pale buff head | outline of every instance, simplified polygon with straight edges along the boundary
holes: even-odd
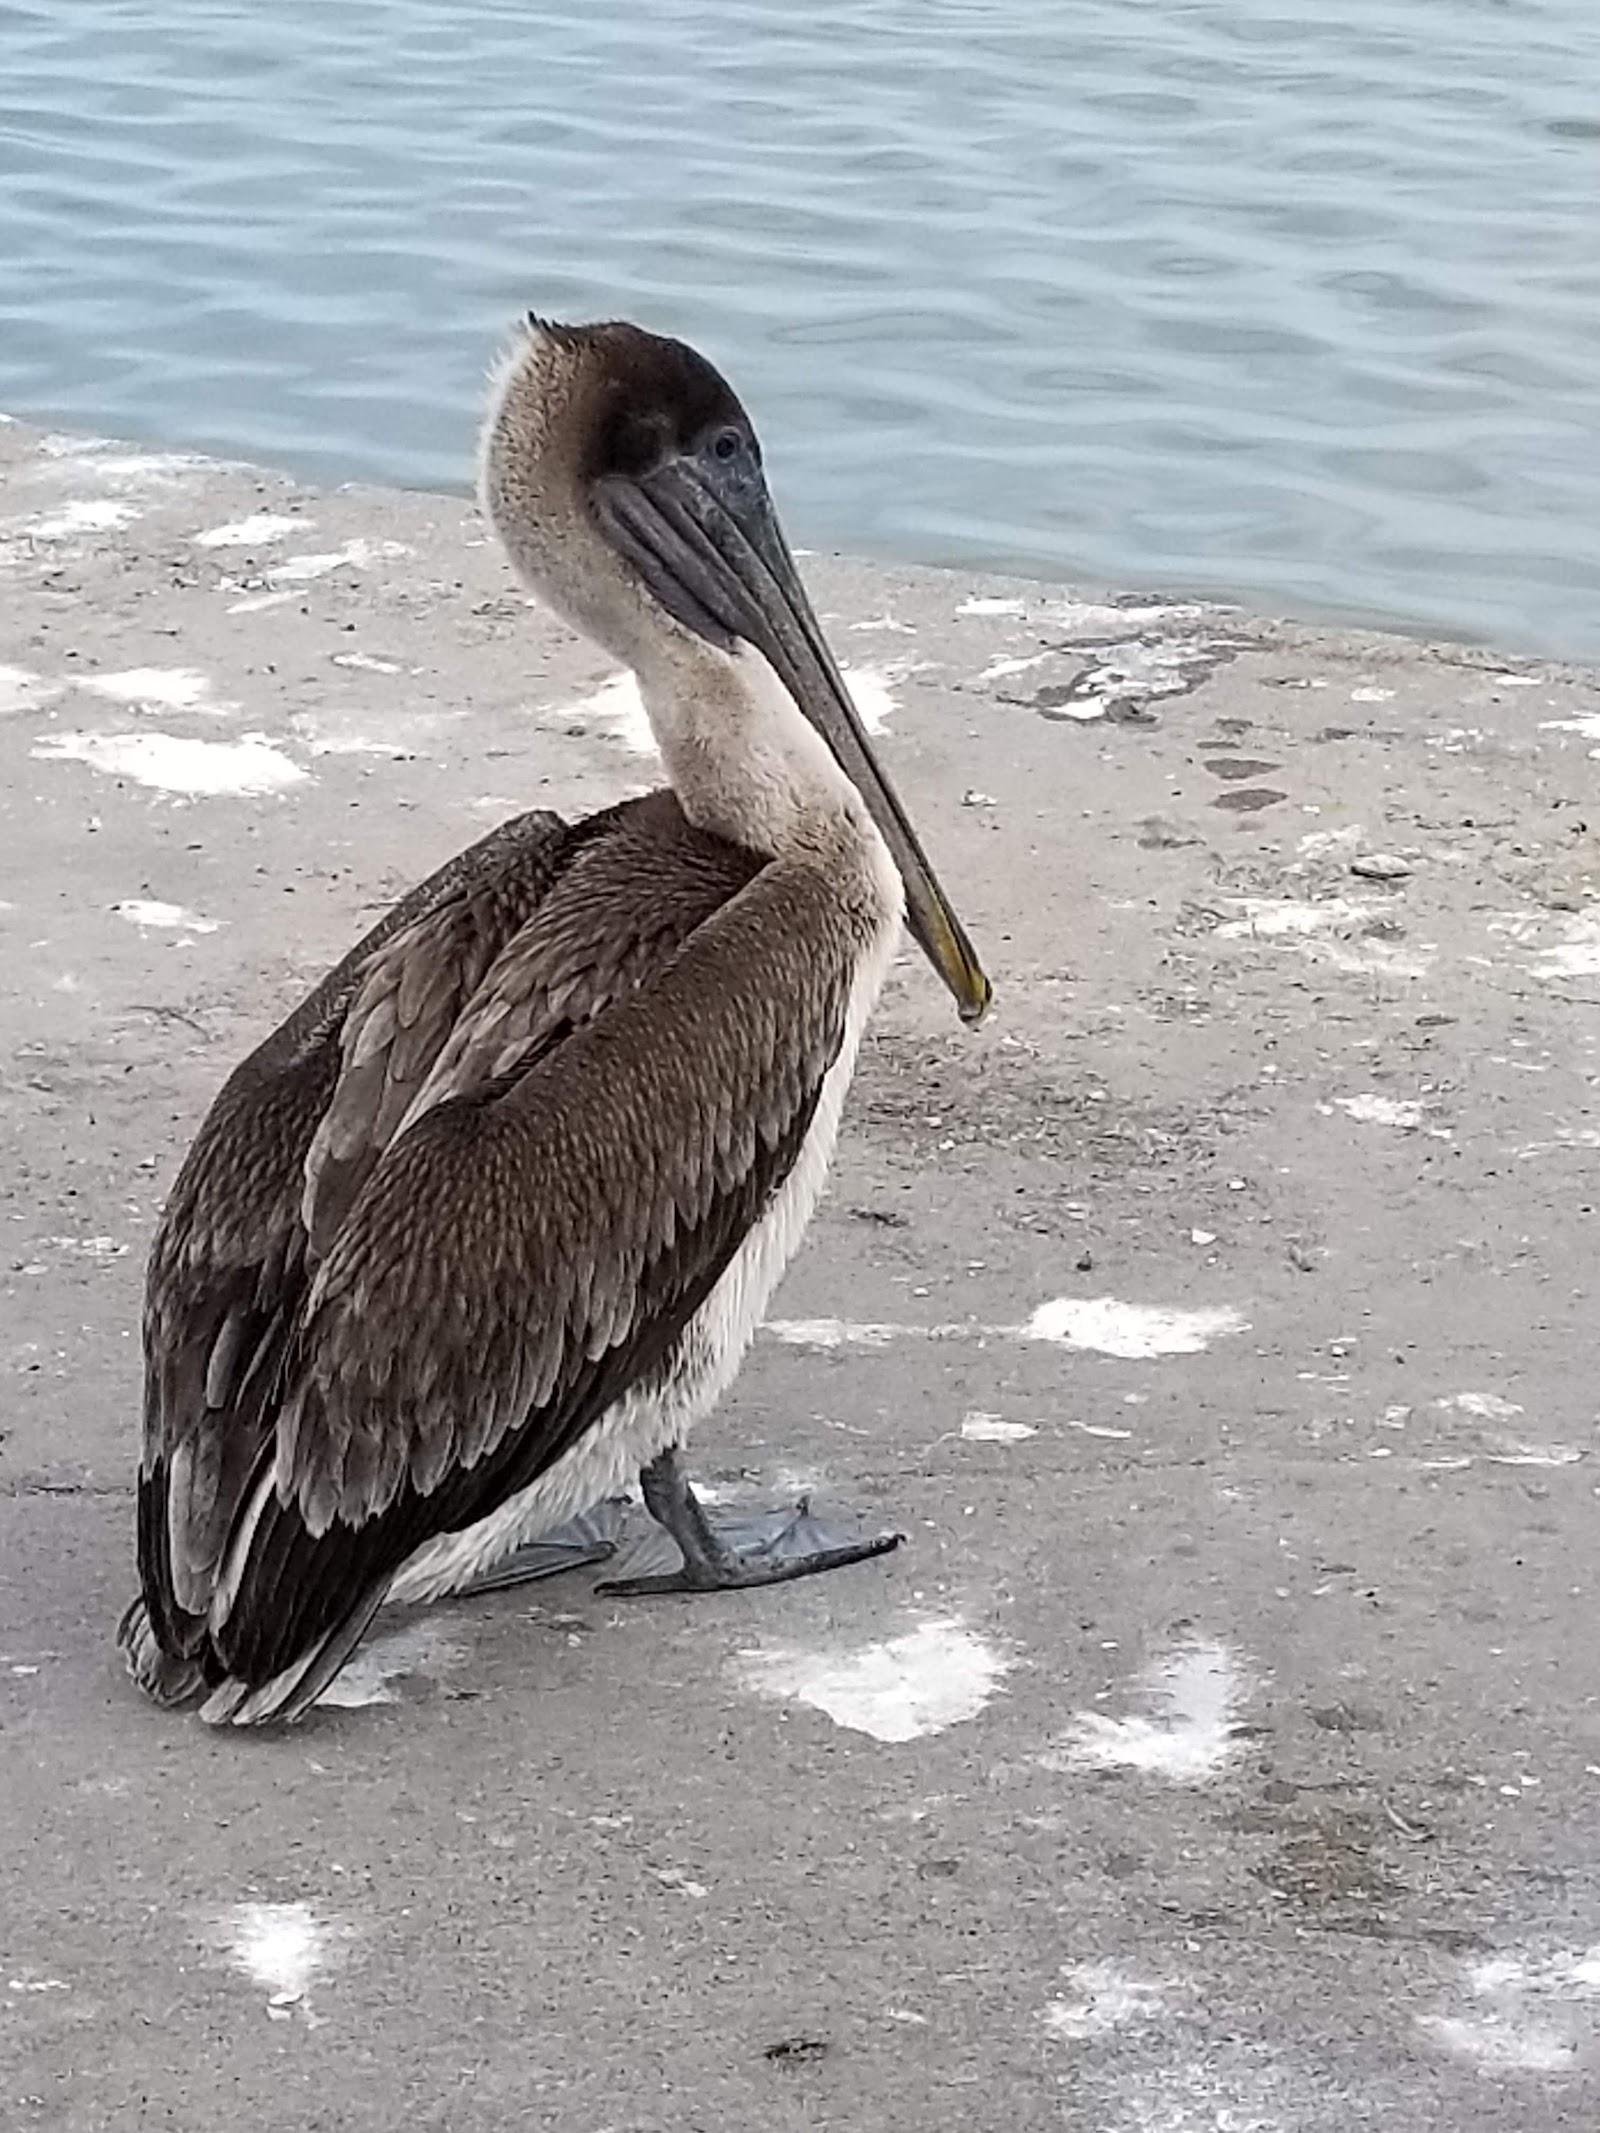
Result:
[[[566,327],[530,316],[495,368],[479,448],[479,499],[521,580],[564,619],[622,662],[641,670],[658,660],[664,650],[683,651],[696,640],[651,594],[601,531],[592,508],[595,482],[691,444],[697,435],[720,422],[750,426],[736,398],[712,366],[684,344],[617,321]]]

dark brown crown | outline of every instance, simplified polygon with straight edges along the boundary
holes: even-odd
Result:
[[[681,340],[653,334],[623,320],[564,326],[529,314],[529,324],[581,364],[591,416],[583,444],[583,476],[592,480],[608,474],[637,475],[673,453],[691,450],[711,429],[732,425],[754,440],[749,418],[731,388],[711,363]]]

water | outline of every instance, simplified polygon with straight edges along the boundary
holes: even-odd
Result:
[[[1593,0],[812,0],[546,0],[30,0],[0,8],[0,406],[33,418],[231,452],[327,476],[461,487],[486,356],[516,310],[633,315],[696,339],[730,371],[764,429],[781,504],[797,538],[883,554],[1241,594],[1274,609],[1374,616],[1566,655],[1600,655],[1600,10]]]

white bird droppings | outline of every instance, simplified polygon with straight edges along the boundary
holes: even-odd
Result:
[[[979,683],[1005,678],[1031,669],[1045,662],[1052,654],[1042,651],[1031,655],[1016,655],[1000,656],[993,658],[977,677]]]
[[[1123,1303],[1111,1297],[1089,1299],[1059,1298],[1044,1302],[1033,1312],[1023,1336],[1128,1359],[1144,1359],[1201,1352],[1219,1337],[1246,1330],[1248,1321],[1233,1307],[1178,1308]]]
[[[904,1743],[975,1718],[995,1694],[1012,1661],[954,1617],[928,1620],[897,1636],[849,1651],[815,1652],[791,1646],[741,1650],[730,1665],[737,1685],[771,1699],[797,1702],[822,1712],[838,1725],[889,1743]]]
[[[1356,1121],[1404,1130],[1414,1130],[1423,1123],[1422,1105],[1415,1101],[1392,1098],[1378,1093],[1363,1093],[1354,1096],[1334,1098],[1334,1106]]]
[[[955,1337],[965,1333],[981,1334],[989,1329],[981,1327],[924,1327],[888,1322],[852,1322],[835,1319],[820,1318],[804,1320],[776,1320],[767,1322],[763,1330],[771,1337],[786,1345],[831,1349],[847,1346],[885,1347],[899,1339]]]
[[[314,530],[315,521],[267,512],[257,512],[239,520],[202,531],[193,536],[194,545],[209,549],[266,545],[283,539],[292,533],[306,533]]]
[[[1193,685],[1193,670],[1206,662],[1209,648],[1203,643],[1147,642],[1134,638],[1118,644],[1097,647],[1094,663],[1079,677],[1074,698],[1058,706],[1053,714],[1087,722],[1108,715],[1113,709],[1126,703],[1140,703],[1155,697],[1186,693]]]
[[[1415,871],[1415,861],[1403,854],[1384,852],[1366,852],[1357,854],[1349,863],[1349,871],[1359,879],[1383,882],[1395,882],[1407,880]]]
[[[1560,1128],[1553,1138],[1528,1144],[1515,1151],[1519,1161],[1577,1148],[1600,1148],[1600,1128]]]
[[[277,2020],[288,2019],[305,2000],[316,1978],[331,1965],[338,1943],[351,1937],[349,1927],[317,1917],[308,1902],[248,1901],[231,1907],[213,1921],[210,1934],[232,1969],[268,1994],[267,2014]]]
[[[981,1341],[989,1339],[1043,1340],[1131,1359],[1200,1352],[1221,1335],[1247,1330],[1248,1321],[1230,1306],[1190,1309],[1124,1304],[1112,1298],[1087,1299],[1059,1298],[1042,1302],[1024,1324],[988,1324],[976,1321],[927,1323],[855,1322],[829,1318],[767,1321],[764,1333],[783,1344],[823,1349],[850,1347],[885,1348],[898,1341]]]
[[[1561,2072],[1570,2069],[1577,2053],[1573,2041],[1548,2024],[1537,2020],[1504,2021],[1493,2010],[1467,2017],[1430,2015],[1417,2018],[1419,2028],[1445,2050],[1473,2060],[1488,2072]]]
[[[1535,1443],[1502,1438],[1497,1445],[1485,1452],[1484,1457],[1492,1464],[1519,1467],[1535,1467],[1557,1469],[1582,1463],[1588,1456],[1586,1447],[1553,1442]]]
[[[897,671],[886,667],[844,666],[841,671],[863,725],[869,734],[880,735],[899,705],[891,683],[898,677]]]
[[[0,714],[33,709],[60,693],[60,685],[46,680],[33,671],[19,666],[0,664]]]
[[[94,1259],[105,1260],[126,1256],[130,1247],[106,1234],[85,1236],[60,1236],[43,1240],[54,1248]]]
[[[1239,898],[1242,916],[1225,922],[1216,928],[1217,939],[1300,939],[1359,923],[1368,917],[1371,907],[1346,898],[1330,898],[1314,902],[1290,899]]]
[[[369,672],[386,676],[394,676],[403,671],[399,662],[359,651],[332,654],[330,664],[345,669]]]
[[[1566,919],[1563,929],[1565,938],[1548,946],[1536,955],[1531,966],[1534,975],[1545,979],[1584,978],[1600,974],[1600,912],[1586,911]]]
[[[1526,1412],[1521,1405],[1497,1395],[1468,1391],[1440,1398],[1436,1404],[1442,1410],[1451,1410],[1481,1419],[1502,1421],[1514,1419]]]
[[[212,700],[209,677],[195,669],[148,667],[83,677],[78,684],[84,690],[125,706],[174,711],[193,710],[219,716],[230,708]]]
[[[1511,1954],[1478,1959],[1466,1966],[1463,1982],[1465,2005],[1458,2011],[1418,2017],[1419,2029],[1442,2049],[1475,2062],[1486,2074],[1559,2073],[1571,2070],[1594,2043],[1596,2032],[1595,2006],[1600,2002],[1600,1942],[1583,1949],[1541,1954]]]
[[[1194,622],[1226,613],[1226,609],[1187,603],[1150,602],[1121,604],[1077,600],[1069,597],[1053,602],[1048,610],[1048,621],[1078,638],[1100,639],[1109,633],[1143,630],[1157,623]]]
[[[1044,1767],[1058,1771],[1129,1770],[1183,1785],[1198,1785],[1219,1774],[1237,1750],[1238,1715],[1248,1697],[1249,1684],[1240,1663],[1221,1642],[1194,1640],[1147,1666],[1132,1682],[1132,1694],[1151,1707],[1149,1712],[1116,1719],[1098,1711],[1079,1711],[1061,1744],[1037,1758]]]
[[[1020,617],[1024,612],[1024,600],[1016,597],[971,596],[959,603],[954,611],[958,617]]]
[[[370,541],[357,537],[335,551],[292,556],[270,566],[265,575],[275,584],[297,584],[315,580],[341,568],[366,569],[378,561],[403,557],[412,551],[404,544],[390,540]]]
[[[1521,1437],[1481,1432],[1479,1456],[1490,1465],[1558,1469],[1578,1465],[1590,1455],[1588,1446],[1554,1441],[1529,1441]],[[1437,1410],[1466,1416],[1479,1421],[1508,1423],[1525,1414],[1522,1405],[1495,1394],[1469,1391],[1443,1397],[1434,1403]],[[1466,1467],[1475,1463],[1472,1455],[1441,1462],[1429,1463]]]
[[[1310,832],[1300,837],[1296,845],[1297,852],[1308,858],[1321,858],[1356,847],[1362,840],[1364,833],[1360,824],[1348,824],[1340,827]]]
[[[99,772],[182,797],[259,796],[283,791],[305,780],[308,774],[260,735],[248,735],[236,742],[216,742],[158,733],[114,734],[73,733],[39,736],[32,751],[37,760],[78,761]]]
[[[1040,2018],[1052,2034],[1074,2042],[1097,2037],[1135,2023],[1161,2019],[1168,2013],[1168,2001],[1175,1988],[1173,1980],[1145,1980],[1109,1961],[1096,1961],[1064,1966],[1062,1975],[1071,1985],[1071,1994],[1055,1999],[1043,2009]]]
[[[405,1677],[450,1667],[466,1657],[463,1647],[448,1640],[438,1622],[422,1622],[369,1638],[317,1699],[318,1706],[353,1709],[396,1704],[400,1699],[393,1684]]]
[[[1392,921],[1385,904],[1338,897],[1310,900],[1241,897],[1232,900],[1241,914],[1218,925],[1212,938],[1220,940],[1278,941],[1330,962],[1337,968],[1356,975],[1374,974],[1410,979],[1426,974],[1437,952],[1433,944],[1399,946],[1384,930]]]
[[[293,590],[278,590],[253,593],[231,602],[226,611],[229,615],[261,612],[291,603],[297,596]]]
[[[32,538],[48,542],[68,541],[87,533],[117,530],[138,520],[142,514],[136,506],[118,499],[79,499],[68,501],[57,510],[37,519],[23,523],[18,530]]]
[[[337,731],[313,714],[298,714],[290,722],[296,737],[314,756],[375,756],[395,760],[414,758],[423,751],[411,741],[394,734],[378,736],[350,730]],[[417,721],[406,721],[414,727]]]
[[[970,1411],[962,1418],[961,1433],[963,1438],[973,1441],[1003,1443],[1018,1443],[1038,1433],[1035,1426],[1002,1418],[997,1415],[980,1411]]]
[[[232,1916],[233,1936],[231,1952],[237,1968],[255,1982],[273,1991],[304,1991],[321,1965],[324,1935],[307,1904],[251,1902],[238,1906]]]
[[[704,1900],[710,1893],[708,1885],[692,1877],[685,1869],[674,1867],[651,1867],[646,1869],[660,1885],[683,1894],[693,1900]]]
[[[115,914],[142,928],[166,930],[183,930],[206,935],[217,931],[221,922],[204,917],[179,905],[154,899],[129,899],[115,903],[110,907]]]

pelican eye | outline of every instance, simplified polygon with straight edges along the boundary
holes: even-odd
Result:
[[[712,453],[716,460],[725,464],[734,460],[744,448],[744,437],[737,428],[727,427],[718,432],[712,442]]]

